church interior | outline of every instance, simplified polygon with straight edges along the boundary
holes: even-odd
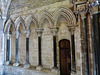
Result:
[[[100,75],[100,23],[100,0],[0,0],[0,75]]]

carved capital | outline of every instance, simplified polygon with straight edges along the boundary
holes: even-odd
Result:
[[[90,14],[94,14],[99,13],[99,11],[100,3],[97,1],[93,2],[92,2],[88,4]]]
[[[77,13],[80,14],[82,19],[85,18],[86,18],[86,14],[88,10],[87,11],[87,6],[85,5],[79,5],[81,6],[77,7]]]
[[[9,41],[10,37],[10,33],[7,33],[7,38]]]
[[[36,31],[38,35],[38,37],[42,36],[43,29],[42,28],[38,28],[37,30],[36,28]]]
[[[20,35],[20,32],[18,31],[16,31],[16,39],[18,39]]]
[[[54,36],[56,36],[58,32],[58,28],[56,27],[52,27],[54,28],[50,28],[51,32],[53,35]]]
[[[74,35],[75,27],[79,26],[77,25],[69,25],[67,26],[69,30],[71,33],[71,35]]]
[[[28,29],[25,33],[27,38],[29,38],[30,34],[31,31],[29,30]]]

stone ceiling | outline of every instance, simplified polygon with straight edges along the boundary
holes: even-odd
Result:
[[[57,2],[65,1],[63,0],[12,0],[10,7],[10,11],[17,8],[26,7],[31,8],[35,8],[43,6]]]

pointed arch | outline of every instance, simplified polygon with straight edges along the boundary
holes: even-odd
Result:
[[[25,23],[23,18],[21,16],[19,17],[15,20],[16,31],[17,30],[18,31],[20,26],[20,22],[22,24],[24,31],[26,27],[25,28]]]
[[[4,32],[9,33],[11,25],[13,28],[15,32],[15,25],[14,21],[10,18],[9,18],[5,25]]]
[[[77,24],[76,23],[76,19],[75,16],[71,10],[67,8],[62,7],[60,8],[55,12],[54,11],[53,18],[54,22],[55,20],[54,25],[57,26],[57,24],[61,16],[62,16],[67,20],[68,24],[73,25]]]
[[[52,15],[48,12],[46,11],[44,11],[40,13],[39,18],[39,27],[42,27],[42,25],[45,19],[48,21],[50,26],[48,27],[52,27],[53,25]]]
[[[38,22],[35,16],[34,15],[30,15],[26,17],[28,18],[25,19],[25,24],[27,28],[28,31],[31,23],[32,21],[35,25],[35,28],[38,28]]]

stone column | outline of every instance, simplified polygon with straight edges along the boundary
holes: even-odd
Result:
[[[38,65],[36,69],[39,70],[43,69],[42,68],[41,65],[42,67],[42,63],[41,50],[41,38],[43,30],[44,29],[36,29],[36,31],[38,35]]]
[[[84,69],[85,75],[89,75],[89,64],[88,51],[88,43],[87,30],[87,20],[86,15],[83,11],[83,13],[81,13],[82,27],[82,32],[83,38],[82,36],[83,40],[83,44],[84,58]]]
[[[72,47],[71,45],[72,49],[72,70],[75,71],[76,71],[76,67],[75,54],[75,40],[74,35],[75,27],[79,26],[77,25],[70,25],[68,26],[70,33],[71,31],[71,41]]]
[[[5,65],[9,65],[10,61],[9,59],[10,57],[9,58],[10,50],[10,35],[11,34],[7,33],[7,43],[6,47],[7,45],[6,50],[7,48],[6,53],[6,61]]]
[[[18,54],[19,46],[19,38],[20,34],[19,31],[16,31],[16,60],[14,64],[12,65],[15,66],[19,66],[19,55],[18,57],[19,53]]]
[[[93,22],[92,29],[92,33],[93,37],[92,35],[93,42],[91,43],[93,43],[93,47],[94,59],[94,74],[99,75],[100,75],[100,71],[99,73],[100,69],[100,60],[99,62],[100,58],[100,33],[98,32],[100,32],[99,28],[100,30],[99,23],[99,15],[98,14],[94,14],[93,17]]]
[[[4,38],[4,34],[3,30],[5,21],[7,20],[2,18],[1,17],[0,15],[0,75],[3,75],[4,73],[4,42],[5,42]]]
[[[57,63],[57,41],[56,43],[57,40],[56,39],[58,31],[58,28],[56,27],[52,27],[54,28],[50,28],[51,30],[52,35],[53,33],[53,59],[54,61],[53,60],[54,64],[52,71],[52,72],[56,72],[56,74],[58,70]]]
[[[53,68],[56,69],[57,69],[57,55],[56,42],[56,37],[58,30],[58,28],[51,28],[51,31],[53,35],[53,52],[54,56],[53,54],[54,58],[53,56],[54,60],[54,64]]]
[[[29,60],[29,42],[30,30],[27,30],[26,33],[26,65],[25,63],[24,68],[29,68],[30,67]]]

